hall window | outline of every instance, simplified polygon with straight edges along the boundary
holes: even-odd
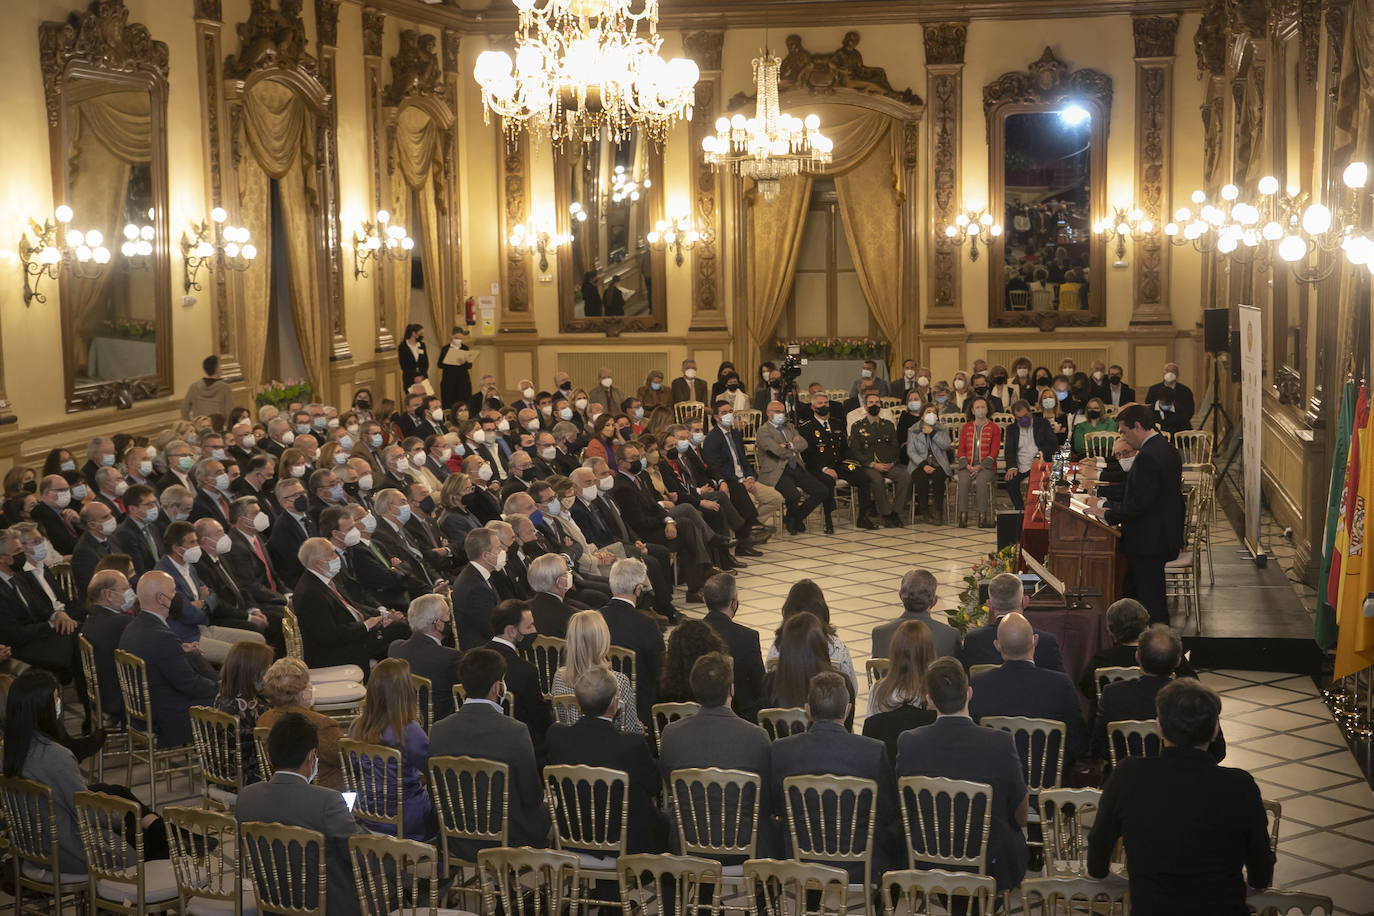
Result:
[[[837,204],[836,190],[833,180],[817,177],[813,181],[807,216],[801,239],[793,285],[776,332],[779,337],[878,337],[879,333],[860,285]]]

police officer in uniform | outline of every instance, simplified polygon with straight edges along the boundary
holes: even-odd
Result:
[[[847,456],[847,441],[842,417],[832,418],[828,396],[822,392],[815,392],[810,399],[810,417],[801,424],[798,432],[807,440],[809,447],[801,453],[807,470],[827,486],[828,493],[823,505],[825,516],[825,532],[833,532],[834,489],[837,481],[843,479],[851,485],[851,498],[855,500],[857,523],[860,528],[873,529],[879,527],[868,515],[868,479]]]
[[[870,391],[864,398],[865,415],[852,425],[849,441],[849,457],[866,476],[877,512],[886,527],[904,528],[902,517],[908,509],[912,486],[909,471],[899,463],[901,455],[894,423],[880,416],[881,404],[879,395]],[[889,479],[894,483],[894,493],[890,498],[885,485]]]

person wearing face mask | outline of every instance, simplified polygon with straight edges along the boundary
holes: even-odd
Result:
[[[101,559],[114,551],[112,539],[119,523],[115,516],[105,504],[93,500],[79,513],[82,532],[73,549],[71,564],[76,596],[84,595],[97,565]]]
[[[848,456],[868,478],[869,490],[879,516],[886,527],[900,528],[905,526],[903,519],[909,504],[912,482],[908,470],[900,465],[901,448],[898,442],[895,425],[889,420],[882,417],[879,396],[871,391],[865,398],[865,415],[852,425],[848,447]],[[895,487],[892,496],[888,495],[887,481],[891,481]]]
[[[226,448],[227,456],[237,462],[242,466],[246,466],[253,457],[262,453],[258,446],[258,439],[249,420],[245,417],[232,427],[231,432],[233,443]]]
[[[716,399],[718,404],[723,397],[729,404],[734,412],[751,409],[751,401],[738,375],[731,373],[724,381],[724,387],[721,396]]]
[[[422,325],[413,323],[406,326],[402,343],[397,349],[397,356],[402,378],[407,386],[417,384],[428,386],[429,359],[424,340],[424,330]]]
[[[799,433],[807,439],[808,447],[802,454],[809,472],[827,488],[827,494],[823,505],[827,522],[827,530],[833,528],[832,515],[835,507],[834,494],[837,483],[844,479],[851,488],[852,497],[860,507],[867,503],[867,477],[847,459],[848,437],[842,423],[832,415],[832,406],[827,395],[822,390],[811,395],[811,417],[800,426]],[[857,525],[862,528],[872,529],[877,525],[864,513],[858,513]]]
[[[915,494],[917,510],[928,524],[938,524],[937,519],[944,520],[946,482],[951,473],[950,460],[950,441],[948,431],[940,421],[940,414],[928,404],[919,422],[910,430],[906,444],[913,490]]]
[[[289,421],[281,417],[277,417],[268,421],[266,427],[269,439],[260,446],[268,453],[279,459],[285,450],[293,445],[295,440],[295,433],[290,427]]]
[[[1004,400],[1004,404],[1010,404],[1016,399],[1030,399],[1026,396],[1032,390],[1033,382],[1033,364],[1029,358],[1022,356],[1013,361],[1009,378],[1009,383],[1015,396],[1011,401]]]
[[[681,426],[672,426],[665,431],[656,443],[649,439],[645,444],[659,446],[650,460],[657,456],[657,464],[650,467],[649,476],[665,499],[677,505],[694,507],[725,542],[717,548],[716,565],[727,570],[746,566],[742,558],[762,555],[754,549],[749,524],[737,509],[727,493],[717,489],[709,478],[698,474],[688,457],[691,447],[689,430]],[[733,557],[729,552],[728,542],[732,532],[735,540]]]
[[[264,536],[268,526],[268,517],[255,497],[235,498],[230,507],[229,552],[219,552],[219,560],[249,604],[260,609],[268,619],[269,625],[266,634],[274,648],[282,648],[279,620],[283,617],[289,584],[283,581],[271,559]]]
[[[890,383],[890,396],[905,399],[909,392],[918,390],[917,379],[917,365],[915,361],[908,359],[903,364],[901,376]]]
[[[595,390],[591,395],[592,402],[601,405],[608,414],[612,414],[619,410],[620,406],[625,399],[625,395],[614,385],[612,372],[608,367],[603,367],[598,370],[598,384]]]
[[[242,467],[242,472],[238,479],[231,482],[231,492],[234,498],[251,496],[257,499],[262,509],[267,515],[267,528],[271,526],[281,511],[275,502],[270,484],[274,476],[273,460],[269,455],[259,454]]]
[[[482,647],[499,653],[506,662],[505,684],[515,698],[514,717],[528,727],[538,757],[546,750],[545,734],[553,721],[552,708],[541,687],[538,670],[522,656],[529,648],[538,633],[530,604],[526,601],[508,600],[498,604],[492,614],[490,624],[494,637]]]
[[[948,400],[941,408],[941,412],[966,415],[969,400],[972,396],[972,389],[966,376],[962,371],[958,371],[954,375],[949,387]],[[986,386],[986,377],[982,376],[984,385]]]
[[[763,413],[769,403],[782,398],[781,385],[781,375],[778,369],[770,362],[765,362],[761,368],[761,383],[754,391],[751,406]]]
[[[1086,446],[1086,436],[1093,432],[1115,432],[1117,428],[1115,420],[1104,415],[1104,405],[1100,398],[1093,396],[1087,400],[1081,418],[1076,418],[1072,433],[1072,454],[1079,459],[1087,455]]]
[[[850,398],[858,397],[864,387],[870,386],[877,391],[880,397],[890,397],[890,389],[888,380],[879,374],[877,362],[870,359],[863,362],[859,377],[850,385]],[[912,369],[913,373],[911,380],[916,379],[916,371],[913,363]],[[907,381],[904,363],[903,382]]]
[[[198,490],[195,495],[188,521],[195,521],[201,518],[212,518],[226,528],[228,524],[228,503],[232,497],[231,482],[221,462],[213,459],[205,459],[196,464],[193,469],[193,478],[196,482]]]
[[[38,486],[38,502],[31,513],[32,520],[39,525],[45,536],[61,556],[69,556],[74,548],[78,535],[79,516],[77,510],[70,506],[73,502],[72,487],[61,474],[42,477]]]
[[[463,498],[463,502],[470,512],[478,518],[482,524],[500,517],[500,483],[496,480],[490,464],[477,455],[469,455],[462,463],[462,472],[467,475],[472,486],[470,491]]]
[[[92,647],[99,685],[101,711],[108,721],[101,726],[123,722],[124,705],[114,665],[114,651],[118,648],[120,637],[137,612],[135,592],[125,576],[116,570],[107,569],[93,573],[84,593],[88,609],[86,619],[81,623],[80,633]]]
[[[468,532],[482,526],[483,522],[468,507],[469,499],[474,490],[472,477],[461,471],[450,476],[441,487],[436,501],[438,506],[437,526],[442,537],[460,563],[465,561],[462,546]]]
[[[534,443],[529,452],[533,461],[534,470],[532,478],[541,480],[560,472],[557,468],[557,463],[560,456],[557,444],[558,440],[554,433],[550,430],[542,430],[536,434]]]
[[[96,488],[95,473],[102,467],[113,467],[116,462],[116,454],[114,440],[103,437],[94,437],[88,445],[87,450],[87,460],[81,469],[82,476],[92,489]]]
[[[695,360],[691,359],[684,359],[681,364],[681,376],[674,379],[671,385],[671,404],[675,404],[688,401],[694,401],[706,404],[709,394],[709,389],[705,380],[698,377],[698,372]]]
[[[1069,430],[1070,416],[1064,412],[1062,405],[1067,398],[1067,391],[1062,389],[1048,388],[1042,388],[1038,390],[1036,411],[1049,425],[1056,438],[1057,442],[1062,445],[1066,441]]]
[[[767,404],[767,422],[756,431],[756,457],[759,481],[776,489],[784,499],[784,526],[789,533],[796,535],[806,532],[805,521],[814,509],[826,500],[828,493],[827,488],[807,470],[803,457],[810,444],[797,430],[787,417],[785,407],[780,401],[774,400]],[[826,520],[825,533],[833,533],[833,522]]]
[[[298,558],[299,549],[306,539],[316,534],[315,526],[308,516],[308,497],[301,481],[295,478],[287,478],[278,481],[274,488],[276,501],[283,511],[272,527],[267,544],[269,555],[286,588],[291,590],[304,571]]]
[[[434,491],[424,482],[414,482],[404,492],[411,511],[409,517],[404,524],[404,529],[412,544],[423,553],[426,568],[437,575],[430,577],[437,581],[437,586],[441,591],[445,585],[441,578],[456,569],[454,551],[450,548],[436,525],[434,517],[438,507],[433,496]]]
[[[1093,393],[1101,399],[1105,405],[1119,408],[1135,401],[1136,397],[1134,389],[1124,381],[1124,373],[1122,367],[1114,364],[1108,368],[1103,379],[1095,384]]]
[[[392,640],[408,638],[410,632],[403,615],[395,611],[359,603],[334,580],[341,575],[344,564],[335,543],[323,537],[311,537],[301,546],[298,559],[305,571],[296,586],[294,607],[297,614],[306,665],[316,668],[352,664],[366,672],[371,662],[383,658]],[[351,511],[340,507],[329,514],[343,516]]]
[[[202,555],[194,565],[195,571],[217,601],[210,614],[211,634],[230,643],[245,641],[264,642],[270,624],[280,629],[280,605],[272,607],[279,616],[272,622],[265,612],[255,605],[246,591],[240,587],[224,561],[233,548],[232,540],[218,522],[207,518],[195,522],[194,527]]]
[[[50,672],[63,683],[71,683],[80,676],[75,637],[77,622],[63,610],[56,607],[43,589],[36,572],[25,569],[29,562],[23,543],[12,528],[0,531],[0,642],[10,647],[14,658]]]
[[[528,580],[534,595],[528,602],[534,626],[538,633],[565,640],[569,620],[575,611],[565,603],[564,597],[572,587],[572,576],[565,558],[556,554],[548,554],[537,558],[529,565]]]
[[[138,576],[152,569],[157,559],[161,556],[160,537],[156,524],[160,516],[160,510],[154,490],[150,486],[134,485],[125,493],[125,503],[129,511],[125,521],[117,527],[113,538],[116,550],[130,556]]]
[[[130,485],[123,478],[117,467],[102,467],[95,473],[95,482],[92,492],[92,498],[87,504],[98,502],[110,509],[118,521],[122,521],[125,514],[122,497]]]
[[[388,650],[388,657],[401,659],[409,664],[411,673],[428,680],[430,684],[431,726],[454,713],[453,687],[458,681],[461,655],[453,645],[453,614],[448,598],[440,595],[422,595],[409,603],[405,614],[412,634],[408,639],[392,643]]]
[[[122,465],[126,475],[125,480],[130,486],[139,485],[153,485],[155,471],[152,459],[153,448],[146,446],[130,446],[124,450]],[[36,480],[34,484],[36,490]]]
[[[783,503],[781,494],[772,487],[757,481],[753,467],[745,451],[742,433],[734,427],[734,411],[728,400],[715,404],[716,425],[704,438],[699,448],[699,454],[704,461],[707,476],[728,492],[736,508],[750,525],[751,534],[759,535],[762,522],[782,515]],[[701,421],[692,421],[689,426],[694,444]]]
[[[194,527],[190,522],[172,522],[163,537],[163,555],[154,570],[169,574],[177,588],[177,599],[170,612],[168,625],[184,644],[197,644],[203,657],[212,664],[222,664],[234,639],[244,638],[244,634],[236,632],[227,633],[211,626],[210,614],[218,610],[219,598],[205,585],[196,569],[204,554]]]
[[[502,502],[514,493],[527,491],[530,483],[535,479],[535,468],[533,460],[527,452],[519,450],[512,455],[509,467],[509,476],[500,489],[499,498]]]
[[[155,487],[160,496],[169,486],[181,486],[193,494],[197,490],[191,474],[196,464],[196,452],[187,442],[174,440],[167,444],[165,451],[168,470],[155,482]]]
[[[1006,469],[1004,480],[1013,508],[1019,511],[1024,508],[1023,482],[1028,475],[1036,456],[1047,461],[1059,447],[1054,431],[1042,414],[1033,412],[1026,400],[1018,400],[1012,406],[1014,421],[1006,430],[1004,444],[1004,462]]]
[[[450,340],[441,349],[438,360],[441,373],[440,396],[444,405],[454,405],[467,402],[472,396],[471,364],[476,357],[476,352],[467,347],[464,340],[465,331],[463,327],[455,325],[452,329]]]
[[[1009,379],[1009,373],[1006,367],[998,365],[985,374],[975,373],[971,378],[971,386],[976,396],[984,396],[989,400],[989,416],[1002,411],[1019,396],[1016,388]],[[984,390],[980,391],[980,385]]]
[[[1159,429],[1169,433],[1176,432],[1190,428],[1190,424],[1181,412],[1175,399],[1175,391],[1167,387],[1162,387],[1154,400],[1148,406],[1152,408],[1155,422]]]
[[[417,539],[417,531],[409,525],[416,512],[405,491],[387,488],[378,492],[374,500],[375,529],[372,533],[372,544],[385,560],[386,565],[404,578],[407,590],[412,596],[436,589],[436,578],[431,571],[436,563],[442,563],[446,569],[450,559],[436,545]],[[440,591],[445,583],[438,582]],[[424,489],[423,493],[426,497],[429,491]]]
[[[453,456],[453,449],[449,444],[447,435],[431,435],[424,440],[425,458],[425,468],[434,479],[438,489],[451,473],[449,463]]]
[[[473,530],[466,536],[463,547],[468,561],[454,581],[452,589],[452,605],[455,611],[455,626],[459,649],[463,651],[481,647],[492,638],[491,617],[500,599],[495,585],[491,580],[494,572],[505,567],[508,553],[502,545],[500,535],[494,530],[486,527]]]
[[[991,490],[996,474],[997,456],[1001,447],[1001,428],[992,421],[987,398],[976,396],[970,400],[968,419],[961,429],[957,449],[955,467],[958,487],[957,508],[957,522],[960,527],[968,527],[968,498],[970,483],[974,484],[977,506],[979,528],[995,527],[995,518],[991,511]]]

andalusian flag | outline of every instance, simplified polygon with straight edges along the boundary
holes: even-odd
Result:
[[[1329,485],[1329,496],[1317,591],[1317,604],[1313,637],[1321,649],[1328,650],[1334,647],[1337,641],[1337,623],[1334,603],[1327,601],[1327,588],[1337,526],[1341,513],[1340,509],[1350,448],[1355,402],[1355,382],[1349,379],[1344,384],[1335,439],[1335,449]]]
[[[1366,597],[1374,586],[1374,524],[1374,514],[1365,510],[1374,504],[1374,425],[1369,422],[1369,398],[1367,388],[1361,390],[1354,425],[1356,437],[1352,442],[1341,524],[1337,531],[1336,549],[1333,553],[1332,577],[1338,579],[1335,606],[1339,629],[1333,677],[1339,678],[1353,674],[1374,663],[1374,616],[1365,616]],[[1334,566],[1337,558],[1341,560],[1339,570]],[[1328,596],[1332,590],[1328,582]]]

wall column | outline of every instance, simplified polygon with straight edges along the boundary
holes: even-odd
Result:
[[[444,189],[443,194],[448,218],[443,223],[448,243],[444,247],[446,277],[451,278],[449,301],[442,304],[447,326],[459,324],[458,317],[461,302],[465,297],[465,282],[462,275],[460,208],[460,193],[458,177],[460,122],[457,117],[462,83],[458,65],[461,34],[453,29],[445,28],[442,33],[442,58],[448,103],[455,116],[454,124],[443,144]],[[434,333],[442,339],[448,332],[448,327],[436,327]]]
[[[962,75],[968,27],[968,22],[925,23],[923,29],[927,77],[930,164],[927,191],[930,217],[927,226],[927,254],[931,275],[925,322],[925,328],[963,328],[959,251],[944,235],[943,228],[953,222],[962,204],[960,168],[962,124]],[[914,358],[915,350],[907,353]]]
[[[704,160],[701,144],[703,138],[714,134],[720,94],[721,64],[724,30],[683,31],[683,43],[688,56],[696,62],[700,72],[693,115],[690,125],[688,146],[692,221],[700,236],[692,251],[692,307],[689,332],[726,330],[727,325],[722,285],[720,240],[722,236],[721,215],[721,182],[716,170]]]
[[[492,128],[498,159],[501,163],[500,177],[503,194],[497,229],[501,247],[506,253],[501,262],[501,290],[498,334],[534,333],[536,329],[532,311],[531,294],[532,261],[527,251],[510,245],[508,241],[513,227],[526,221],[528,214],[528,200],[530,176],[528,134],[522,129],[510,141],[498,121]]]
[[[338,109],[336,62],[338,23],[340,0],[316,0],[315,6],[319,51],[319,67],[320,81],[329,97],[328,127],[325,133],[323,154],[326,160],[323,170],[326,181],[322,189],[324,225],[323,280],[321,287],[322,298],[330,312],[331,338],[329,359],[330,363],[352,359],[352,354],[346,336],[346,316],[343,304],[341,259],[342,241],[339,207],[340,188],[337,151]],[[327,378],[321,381],[328,387],[333,379]]]
[[[386,14],[381,10],[364,7],[361,12],[362,20],[363,61],[365,101],[365,128],[367,136],[369,163],[369,199],[372,211],[367,217],[370,221],[378,210],[386,209],[383,205],[384,182],[382,176],[384,124],[382,116],[382,52]],[[375,353],[396,349],[393,329],[387,327],[388,299],[393,293],[391,285],[384,281],[384,274],[380,260],[375,266],[372,279],[375,323]]]
[[[1133,325],[1172,324],[1168,295],[1169,285],[1168,271],[1171,246],[1163,236],[1163,226],[1171,219],[1168,197],[1172,184],[1173,71],[1178,18],[1154,16],[1134,18],[1136,105],[1136,154],[1134,203],[1152,224],[1152,232],[1135,244]]]

